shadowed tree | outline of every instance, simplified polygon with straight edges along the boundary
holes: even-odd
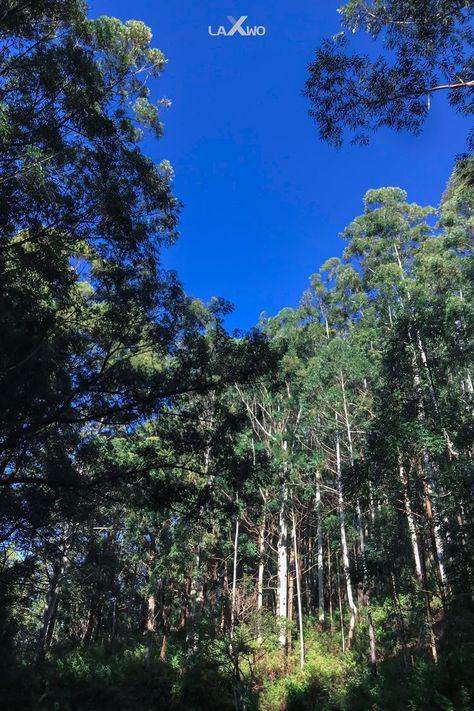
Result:
[[[384,126],[398,131],[407,130],[419,134],[436,94],[447,93],[449,102],[455,111],[468,116],[473,113],[474,81],[474,68],[472,52],[474,46],[473,3],[468,0],[351,0],[340,8],[342,30],[331,39],[327,39],[316,51],[314,60],[309,67],[309,75],[304,93],[310,100],[310,114],[318,126],[321,139],[339,147],[348,136],[355,143],[368,143],[370,133]],[[379,55],[358,51],[356,41],[348,38],[358,32],[364,32],[384,51]],[[351,44],[356,44],[356,51],[352,51]]]

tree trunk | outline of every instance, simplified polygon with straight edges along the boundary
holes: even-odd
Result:
[[[288,622],[290,623],[287,628],[287,652],[291,654],[292,648],[292,626],[294,606],[294,592],[295,568],[294,549],[290,541],[288,541],[288,545],[289,549],[288,554],[289,559],[288,582]]]
[[[425,611],[426,626],[428,634],[431,653],[433,660],[437,662],[437,651],[431,611],[430,594],[427,588],[427,579],[425,567],[421,554],[419,545],[414,516],[412,509],[408,485],[408,478],[405,472],[403,464],[400,461],[399,470],[399,475],[402,485],[405,511],[407,518],[409,533],[414,560],[416,577],[419,590],[423,596]]]
[[[428,584],[426,570],[426,563],[424,553],[422,549],[423,554],[422,557],[422,564],[423,578],[421,590],[424,598],[425,606],[426,624],[429,640],[430,650],[433,661],[437,663],[438,659],[438,655],[431,608],[430,593],[428,589]]]
[[[427,452],[423,455],[424,467],[420,465],[420,477],[422,482],[425,500],[425,509],[433,546],[436,564],[438,585],[443,605],[446,609],[447,588],[448,582],[445,567],[445,551],[440,522],[440,517],[433,499],[433,491],[434,489],[432,469],[433,465]]]
[[[36,668],[40,666],[44,660],[46,654],[51,645],[57,616],[60,594],[61,585],[68,560],[67,556],[70,546],[70,541],[65,541],[63,548],[63,552],[60,561],[56,561],[53,565],[53,571],[50,579],[45,608],[43,614],[43,622],[37,645],[36,653],[33,666]]]
[[[362,510],[361,509],[359,499],[357,499],[356,509],[360,551],[363,571],[364,593],[363,599],[366,607],[368,626],[371,668],[373,673],[377,674],[376,642],[375,639],[375,631],[373,623],[368,577],[367,566],[365,552],[364,526]]]
[[[94,632],[96,628],[98,620],[98,601],[96,596],[93,596],[90,601],[87,622],[81,642],[83,646],[87,646],[91,643],[94,636]]]
[[[288,604],[287,596],[288,592],[288,562],[287,558],[288,536],[288,530],[286,518],[286,507],[287,495],[286,484],[283,482],[282,495],[282,500],[279,515],[279,532],[277,549],[278,559],[277,607],[277,614],[280,622],[279,645],[285,649],[286,641],[285,627],[287,618]]]
[[[111,640],[115,640],[117,635],[117,600],[115,597],[113,601],[112,614],[112,621],[111,636]]]
[[[375,633],[373,622],[369,588],[367,567],[365,551],[364,523],[359,498],[357,498],[356,507],[358,534],[359,539],[360,555],[362,566],[362,573],[364,589],[363,594],[363,600],[366,607],[368,624],[371,667],[374,673],[377,673],[376,656]],[[350,457],[350,463],[352,472],[354,473],[354,456],[352,434],[346,397],[344,379],[342,371],[341,372],[341,382],[343,397],[343,403]]]
[[[339,613],[340,617],[341,639],[341,644],[342,652],[345,653],[345,640],[344,623],[343,610],[341,589],[339,567],[339,563],[336,555],[336,574],[338,595]]]
[[[150,594],[148,598],[147,623],[146,628],[146,642],[145,667],[149,670],[151,663],[156,626],[156,600],[154,594]]]
[[[327,575],[328,583],[329,610],[330,623],[330,627],[331,635],[333,632],[333,615],[332,594],[332,590],[331,567],[331,554],[329,536],[327,542],[328,569],[328,577]]]
[[[346,585],[347,599],[351,614],[347,645],[350,650],[353,639],[357,613],[357,608],[354,601],[352,586],[346,533],[345,518],[345,509],[342,486],[341,460],[339,432],[337,428],[336,433],[336,478],[338,498],[338,509],[342,558],[344,576]],[[338,419],[336,413],[336,428],[338,425]]]
[[[230,638],[232,638],[234,634],[235,624],[236,604],[237,582],[238,551],[239,529],[239,519],[237,516],[235,524],[234,546],[233,559],[233,576],[232,583],[231,606]]]
[[[298,623],[299,627],[300,655],[300,666],[303,670],[305,661],[304,637],[303,622],[302,599],[301,590],[301,581],[298,557],[297,541],[295,516],[293,511],[292,522],[293,542],[294,554],[295,574],[297,590]]]
[[[161,647],[160,652],[160,661],[166,661],[167,640],[167,635],[166,631],[163,635]]]
[[[408,479],[403,465],[400,461],[399,468],[399,477],[402,485],[405,513],[406,513],[410,539],[414,559],[416,578],[421,588],[423,585],[423,576],[420,552],[419,548],[415,522],[410,499],[408,487]]]
[[[171,624],[171,613],[173,601],[173,581],[169,580],[163,580],[161,599],[161,610],[160,612],[161,622],[160,626],[163,634],[160,652],[160,661],[166,661],[167,640]]]
[[[395,612],[397,620],[397,624],[399,631],[399,636],[403,651],[404,659],[407,665],[407,655],[406,632],[404,619],[403,612],[397,591],[394,573],[391,571],[392,592],[392,596],[394,604]]]
[[[317,541],[317,562],[318,584],[318,618],[320,623],[324,623],[324,618],[325,614],[324,607],[324,578],[323,555],[323,543],[322,520],[321,502],[320,479],[320,471],[317,469],[316,476],[316,505],[317,527],[316,537]]]
[[[204,602],[204,590],[201,577],[202,573],[201,568],[201,547],[199,544],[196,556],[196,566],[191,579],[189,597],[189,603],[188,614],[186,622],[186,641],[189,648],[195,649],[197,644],[198,638],[197,621],[201,613]]]
[[[257,611],[261,612],[263,608],[263,597],[264,575],[264,563],[265,541],[265,517],[263,516],[261,525],[259,531],[258,545],[259,557],[258,571],[257,592]]]
[[[265,514],[262,518],[258,533],[258,549],[259,557],[257,579],[257,608],[258,620],[257,622],[258,628],[257,640],[260,645],[262,641],[261,625],[262,621],[260,617],[263,609],[263,597],[264,575],[264,563],[265,541]]]

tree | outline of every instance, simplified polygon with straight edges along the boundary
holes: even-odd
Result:
[[[324,42],[316,51],[315,58],[309,67],[309,75],[304,92],[310,102],[310,115],[318,126],[321,139],[340,147],[346,137],[352,136],[352,142],[366,144],[371,133],[384,126],[400,131],[407,130],[419,134],[437,93],[447,93],[449,102],[454,110],[467,116],[473,114],[474,71],[472,60],[472,50],[474,46],[473,5],[469,0],[433,0],[429,2],[404,0],[351,0],[340,8],[342,31]],[[362,31],[383,47],[384,52],[375,58],[370,50],[350,52],[351,42],[347,35]],[[470,143],[474,140],[471,132]]]
[[[82,2],[24,3],[20,7],[5,5],[0,41],[1,60],[0,95],[2,110],[0,189],[2,232],[0,247],[0,305],[4,326],[0,357],[3,412],[0,423],[0,456],[1,486],[46,481],[24,473],[29,462],[38,461],[46,440],[81,436],[82,427],[105,428],[138,421],[176,394],[215,387],[219,377],[207,357],[224,347],[243,354],[247,341],[232,342],[221,327],[212,345],[204,343],[207,324],[229,308],[217,299],[208,311],[185,294],[175,274],[160,269],[160,249],[175,240],[178,203],[171,192],[172,170],[166,161],[156,166],[139,148],[144,129],[161,136],[160,106],[150,102],[150,83],[166,66],[162,52],[150,46],[151,33],[144,23],[104,17],[88,20]],[[56,447],[57,471],[70,471],[67,452]],[[227,358],[217,358],[213,361],[230,374]]]

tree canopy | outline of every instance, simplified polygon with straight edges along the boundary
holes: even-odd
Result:
[[[371,133],[382,127],[419,133],[438,93],[446,93],[452,109],[469,117],[473,113],[474,75],[472,52],[474,45],[473,4],[468,0],[401,1],[397,0],[351,0],[340,8],[341,30],[317,48],[304,91],[310,102],[310,115],[317,124],[321,139],[340,147],[345,137],[356,143],[368,143]],[[377,56],[365,42],[362,51],[355,40],[356,33],[364,33],[381,51]],[[468,139],[472,143],[472,132]]]

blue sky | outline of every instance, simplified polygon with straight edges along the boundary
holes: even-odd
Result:
[[[337,9],[342,0],[301,0],[297,4],[281,0],[168,0],[90,0],[90,16],[109,14],[123,19],[141,19],[152,28],[155,44],[168,58],[167,70],[154,86],[153,96],[170,98],[173,106],[164,114],[165,137],[159,141],[146,143],[146,150],[155,160],[170,159],[175,171],[175,194],[184,203],[178,244],[166,253],[163,263],[177,271],[188,293],[206,300],[214,295],[226,297],[236,308],[227,321],[229,328],[251,328],[263,310],[272,315],[285,306],[296,306],[312,275],[328,257],[340,254],[343,244],[337,234],[360,212],[366,189],[393,184],[407,189],[410,201],[437,205],[451,171],[455,155],[465,150],[467,121],[452,113],[442,96],[433,97],[431,113],[421,137],[384,131],[376,134],[367,148],[348,146],[339,151],[319,142],[317,130],[307,115],[307,103],[301,93],[313,52],[322,39],[340,30]],[[249,15],[245,24],[266,26],[264,37],[210,37],[207,26],[229,25],[227,16]]]

